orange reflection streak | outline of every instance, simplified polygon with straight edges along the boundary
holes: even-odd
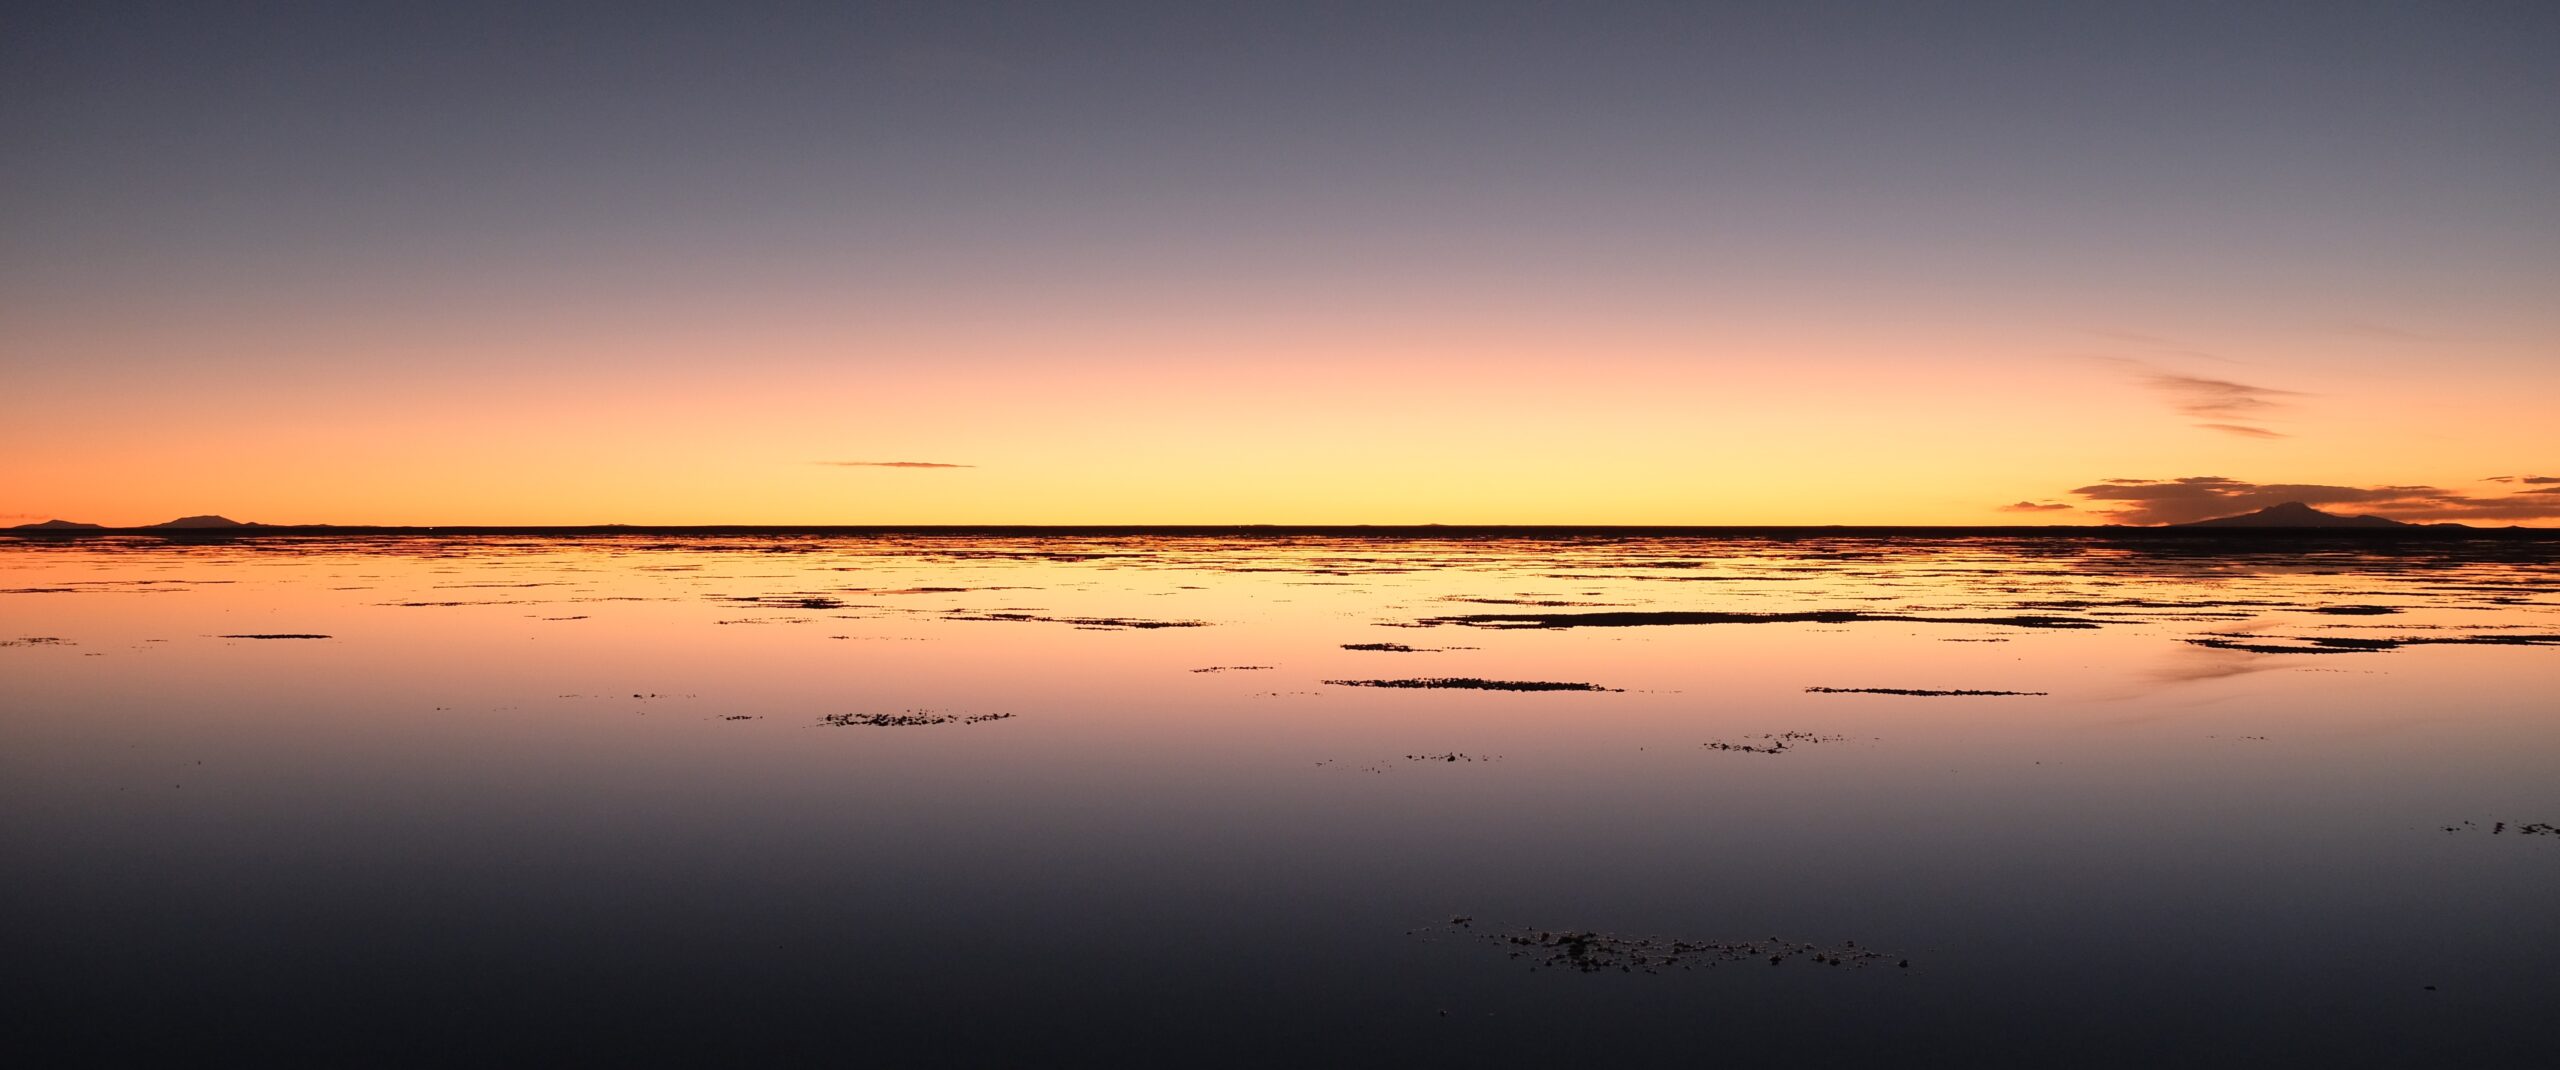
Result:
[[[80,667],[117,660],[135,671],[27,675],[27,701],[106,709],[184,733],[204,720],[353,741],[347,717],[407,722],[431,747],[466,746],[480,729],[558,739],[642,715],[704,731],[735,715],[799,729],[831,713],[922,709],[1026,715],[996,730],[1158,762],[1187,747],[1514,750],[1599,754],[1623,746],[1696,746],[1712,736],[1800,729],[1951,751],[1992,744],[2004,733],[2121,732],[2142,724],[2225,723],[2321,733],[2406,730],[2424,722],[2394,703],[2446,688],[2491,706],[2535,693],[2547,650],[2441,644],[2442,638],[2530,631],[2516,606],[2549,600],[2550,565],[2446,558],[2424,548],[2392,554],[2217,555],[2144,548],[1989,540],[1919,543],[1872,540],[1379,541],[1352,539],[633,539],[266,541],[186,548],[135,539],[9,547],[0,556],[0,638],[57,637],[68,644],[6,651]],[[1327,680],[1436,677],[1588,683],[1615,690],[1590,694],[1346,688]],[[2045,692],[2017,697],[1925,699],[1807,692],[1812,687]],[[2256,651],[2323,639],[2408,638],[2407,649],[2313,654]],[[1726,614],[1717,624],[1647,624],[1641,614]],[[1633,626],[1571,626],[1635,615]]]

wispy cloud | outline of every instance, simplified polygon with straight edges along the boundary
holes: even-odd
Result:
[[[2220,423],[2205,423],[2196,425],[2201,428],[2220,431],[2245,437],[2262,438],[2285,438],[2290,436],[2264,428],[2251,426]]]
[[[2030,513],[2073,510],[2077,508],[2071,504],[2056,502],[2042,502],[2023,500],[2017,502],[1997,507],[1999,512]]]
[[[2246,437],[2267,438],[2285,437],[2258,424],[2286,407],[2285,398],[2305,396],[2299,392],[2167,371],[2138,365],[2140,380],[2181,414],[2201,421],[2197,426]]]
[[[2289,502],[2377,515],[2405,521],[2516,521],[2560,519],[2560,497],[2538,489],[2503,496],[2485,497],[2427,485],[2346,486],[2313,484],[2262,484],[2218,476],[2196,476],[2165,480],[2113,479],[2071,490],[2100,514],[2113,522],[2133,524],[2177,523],[2242,513]]]
[[[817,461],[812,463],[822,466],[860,468],[925,469],[955,469],[974,468],[976,465],[935,462],[915,461]]]
[[[2534,485],[2560,484],[2560,477],[2550,476],[2497,476],[2495,477],[2486,477],[2484,481],[2490,482],[2515,483]]]
[[[2263,439],[2290,437],[2263,425],[2290,407],[2289,399],[2310,396],[2303,392],[2169,370],[2146,359],[2121,356],[2099,356],[2095,358],[2121,370],[2180,414],[2196,421],[2195,427],[2248,438]],[[2101,331],[2112,338],[2139,339],[2146,336]],[[2233,362],[2198,351],[2177,354]]]

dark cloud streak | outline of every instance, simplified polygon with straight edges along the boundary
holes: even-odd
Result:
[[[2286,403],[2277,399],[2302,396],[2299,392],[2150,369],[2141,373],[2145,385],[2166,399],[2179,413],[2203,421],[2197,426],[2243,436],[2263,438],[2284,437],[2280,433],[2240,421],[2261,420],[2282,409]]]
[[[2099,513],[2114,522],[2132,524],[2180,523],[2244,513],[2292,501],[2336,511],[2339,506],[2410,522],[2560,519],[2560,499],[2537,490],[2499,497],[2478,497],[2439,487],[2420,485],[2349,486],[2310,484],[2260,484],[2219,476],[2196,476],[2165,480],[2113,479],[2073,489],[2070,493],[2097,504]]]
[[[2289,437],[2258,424],[2288,407],[2285,399],[2308,396],[2301,392],[2163,370],[2141,360],[2111,356],[2105,360],[2129,370],[2142,385],[2165,400],[2176,412],[2198,421],[2197,427],[2243,437],[2263,439]]]

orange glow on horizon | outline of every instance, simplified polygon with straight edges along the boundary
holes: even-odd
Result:
[[[1656,310],[1649,316],[1560,323],[1551,310],[1459,328],[1392,320],[1298,324],[1239,314],[1038,324],[1031,333],[894,320],[864,332],[838,318],[657,324],[637,335],[556,325],[479,339],[454,329],[386,343],[354,323],[240,324],[224,335],[156,326],[12,328],[16,343],[69,357],[32,377],[43,407],[17,403],[0,438],[0,509],[20,522],[53,518],[129,526],[203,512],[277,524],[1147,524],[1975,524],[2104,522],[2072,489],[2107,479],[2219,475],[2270,483],[2427,485],[2493,495],[2482,476],[2560,472],[2538,414],[2559,373],[2524,359],[2536,335],[2476,345],[2484,372],[2457,388],[2399,371],[2408,343],[2325,334],[2233,336],[2214,345],[2259,353],[2258,368],[2225,368],[2079,329],[1965,330],[1918,318],[1845,327],[1780,316],[1687,324]],[[2199,427],[2127,371],[2146,367],[2244,379],[2291,392],[2267,420],[2282,437],[2247,438]],[[91,370],[79,357],[142,349],[172,356],[165,377]],[[835,460],[912,460],[970,466],[946,469],[833,468]],[[2022,514],[1999,510],[2014,501],[2061,501],[2081,508]],[[348,368],[331,355],[371,346],[373,363]]]

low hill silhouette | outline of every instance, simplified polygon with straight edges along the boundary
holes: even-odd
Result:
[[[103,526],[98,524],[74,522],[58,519],[51,519],[40,522],[15,525],[12,530],[44,531],[53,530],[103,530]]]
[[[2405,528],[2421,526],[2370,515],[2346,516],[2325,512],[2301,502],[2287,502],[2244,514],[2168,525],[2172,527],[2195,528]]]
[[[254,524],[246,524],[218,515],[199,515],[178,518],[167,522],[146,526],[157,529],[181,528],[186,529],[230,528],[258,526]]]

